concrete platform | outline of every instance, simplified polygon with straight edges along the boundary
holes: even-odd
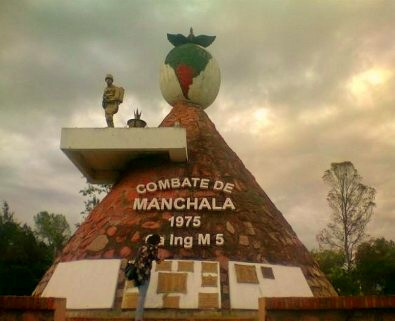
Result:
[[[62,128],[60,148],[87,179],[88,182],[94,184],[110,184],[115,182],[131,160],[147,155],[163,157],[167,155],[172,162],[183,162],[187,161],[187,149],[186,130],[183,128]]]

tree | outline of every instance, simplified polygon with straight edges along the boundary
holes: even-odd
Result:
[[[351,270],[356,248],[363,240],[366,235],[365,230],[373,212],[375,193],[375,189],[362,184],[362,178],[351,162],[348,161],[339,163],[332,163],[331,168],[324,173],[323,179],[330,187],[327,200],[332,211],[330,223],[316,236],[320,247],[328,246],[331,249],[336,249],[344,252],[346,269]]]
[[[70,231],[70,227],[64,215],[60,214],[49,213],[46,211],[42,211],[34,216],[35,227],[35,231],[38,238],[45,242],[52,250],[54,256],[62,249],[65,243],[69,238],[71,233]]]
[[[348,270],[344,268],[345,259],[342,251],[324,250],[314,250],[310,253],[318,262],[320,267],[334,287],[340,295],[395,295],[395,242],[386,240],[383,238],[366,241],[360,244],[357,249],[355,255],[354,269]]]
[[[326,250],[328,249],[319,251],[315,250],[311,251],[311,253],[314,258],[319,264],[322,271],[336,290],[339,295],[355,295],[359,294],[359,288],[355,273],[352,271],[347,271],[345,268],[345,257],[343,251]]]
[[[47,245],[36,238],[30,227],[25,224],[22,225],[14,220],[14,215],[5,201],[0,211],[0,295],[30,295],[41,278],[52,262],[51,251]]]
[[[388,241],[382,238],[362,243],[358,248],[355,259],[356,273],[360,281],[362,293],[366,295],[395,295],[395,245],[394,241]]]
[[[112,185],[110,184],[103,184],[93,185],[88,183],[86,187],[78,192],[83,195],[86,199],[84,202],[85,208],[81,213],[82,215],[86,215],[90,213],[96,206],[101,200],[100,195],[104,193],[104,194],[108,194],[111,189]]]
[[[14,212],[11,211],[7,202],[5,201],[4,201],[1,209],[0,220],[0,225],[1,223],[12,222],[13,220]]]
[[[344,253],[341,251],[337,251],[329,250],[325,249],[320,251],[316,250],[312,250],[311,253],[314,259],[319,263],[321,271],[328,276],[332,273],[333,269],[337,267],[340,268],[344,267],[345,261]]]

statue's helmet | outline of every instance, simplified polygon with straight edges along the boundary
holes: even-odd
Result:
[[[109,79],[113,80],[113,76],[111,74],[107,74],[105,78],[105,80]]]

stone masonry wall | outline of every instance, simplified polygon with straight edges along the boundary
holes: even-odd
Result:
[[[222,309],[230,309],[228,270],[228,261],[264,263],[300,267],[309,285],[314,296],[336,296],[336,292],[289,224],[236,154],[226,143],[216,129],[213,123],[202,109],[185,103],[178,103],[165,118],[159,127],[167,127],[180,126],[186,129],[188,148],[188,163],[171,163],[166,159],[146,157],[133,160],[118,182],[113,187],[109,194],[96,206],[65,246],[61,254],[44,276],[35,290],[34,295],[40,296],[49,281],[56,266],[60,262],[93,259],[127,259],[135,256],[138,248],[148,234],[156,233],[168,237],[171,233],[181,238],[193,236],[195,240],[194,247],[170,246],[168,239],[161,254],[165,257],[171,259],[200,260],[214,260],[220,263],[220,276]],[[230,196],[236,208],[217,212],[203,211],[198,213],[202,218],[202,225],[193,229],[184,228],[175,230],[169,223],[169,219],[175,215],[173,211],[155,210],[142,211],[134,209],[134,200],[140,196],[136,189],[138,185],[176,177],[181,178],[208,178],[211,183],[217,180],[235,186]],[[167,199],[185,198],[198,199],[215,199],[222,205],[228,195],[224,191],[190,188],[158,190],[146,196]],[[213,244],[215,235],[222,235],[225,243],[220,246],[197,246],[196,239],[198,233],[209,233]],[[120,274],[114,309],[118,308],[122,298],[124,280]],[[178,211],[180,215],[191,212]]]
[[[42,298],[26,296],[0,296],[0,321],[64,321],[66,317],[66,299],[60,298]]]

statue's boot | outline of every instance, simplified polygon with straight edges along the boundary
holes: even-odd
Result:
[[[112,127],[112,128],[114,127],[113,118],[112,116],[106,115],[106,119],[107,125],[108,127]]]

